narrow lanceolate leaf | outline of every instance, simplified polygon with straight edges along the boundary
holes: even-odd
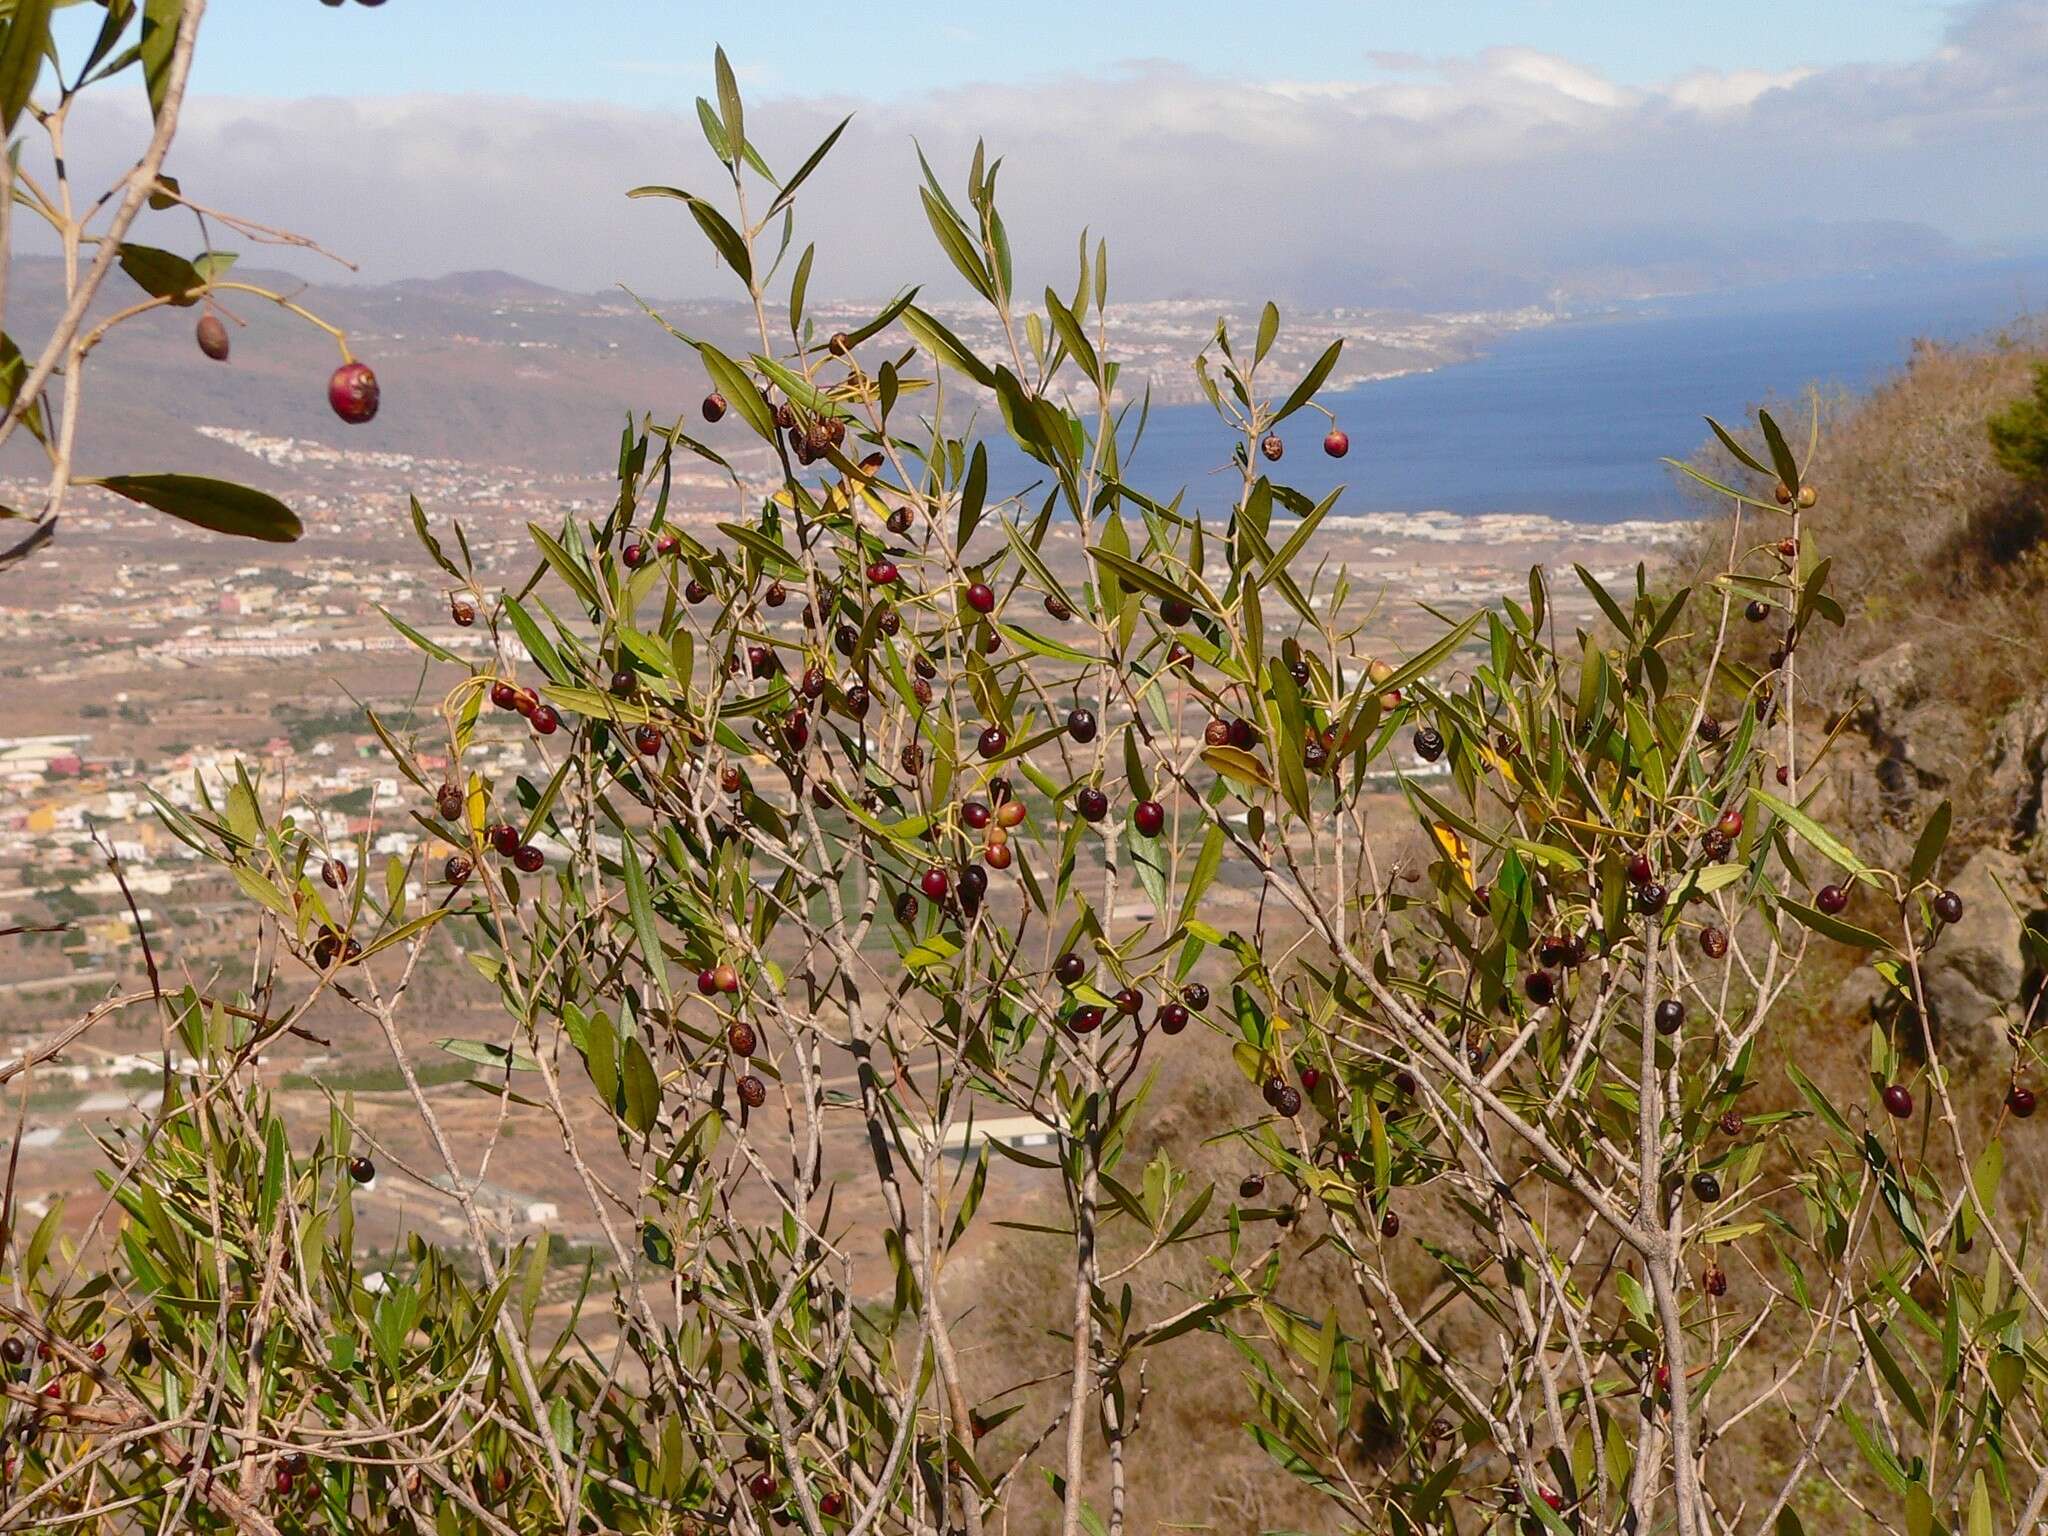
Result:
[[[248,487],[205,477],[176,474],[113,475],[74,483],[98,486],[179,519],[216,532],[271,542],[292,542],[301,537],[304,528],[296,515],[279,500]]]
[[[32,92],[49,40],[49,23],[54,0],[17,0],[4,42],[0,42],[0,132],[11,133]]]
[[[1772,473],[1712,417],[1705,417],[1707,424],[1725,448],[1741,463],[1755,472],[1768,475]]]
[[[1952,815],[1951,803],[1945,799],[1933,813],[1916,844],[1909,868],[1909,884],[1918,885],[1932,875],[1947,841]]]
[[[1201,598],[1143,563],[1099,546],[1089,546],[1087,552],[1099,564],[1114,574],[1123,585],[1169,600],[1176,600],[1198,609],[1206,609],[1209,605]]]
[[[1860,875],[1867,867],[1852,851],[1800,809],[1760,788],[1752,788],[1751,796],[1774,814],[1817,851],[1850,873]]]
[[[789,204],[797,190],[831,150],[851,120],[851,113],[839,123],[791,176],[770,208],[766,216],[771,218]]]
[[[721,45],[715,49],[714,70],[722,124],[730,151],[735,155],[740,153],[745,143],[743,111],[735,75]]]
[[[145,0],[139,52],[144,67],[146,86],[153,117],[160,115],[168,93],[170,66],[179,32],[184,20],[185,0]]]
[[[1803,925],[1837,942],[1867,950],[1883,950],[1891,947],[1888,941],[1876,933],[1788,898],[1780,900],[1781,907]]]
[[[1791,491],[1796,494],[1800,487],[1797,464],[1777,424],[1767,411],[1759,411],[1759,422],[1780,481]]]
[[[1272,419],[1275,426],[1307,403],[1327,378],[1341,352],[1344,341],[1340,338],[1331,344],[1311,367]]]
[[[632,924],[645,963],[665,1004],[669,996],[665,960],[653,912],[650,892],[637,848],[629,835],[622,842],[621,862]]]

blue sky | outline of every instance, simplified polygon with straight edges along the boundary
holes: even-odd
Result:
[[[357,259],[366,282],[491,267],[586,293],[622,283],[667,298],[729,289],[678,205],[626,200],[626,189],[652,181],[716,194],[722,175],[702,145],[691,102],[710,93],[712,43],[724,42],[748,96],[748,134],[775,167],[792,167],[850,110],[855,122],[800,198],[801,237],[821,240],[811,292],[867,299],[916,280],[941,297],[961,286],[933,251],[917,196],[916,144],[956,187],[980,137],[1004,158],[1004,211],[1024,285],[1068,279],[1079,229],[1108,237],[1125,298],[1269,295],[1285,301],[1431,308],[1577,304],[2039,252],[2048,247],[2048,210],[2014,170],[2048,161],[2048,0],[1350,0],[1054,0],[822,6],[809,0],[390,0],[376,8],[301,0],[212,0],[172,170],[200,199],[300,231]],[[73,135],[79,163],[125,164],[144,105],[132,81],[125,105]],[[81,4],[58,13],[74,29],[96,10]]]
[[[1095,74],[1128,60],[1157,58],[1225,77],[1313,80],[1383,78],[1387,55],[1460,56],[1507,44],[1558,54],[1623,85],[1648,85],[1700,68],[1724,70],[1896,62],[1925,54],[1939,40],[1949,7],[1920,0],[1370,0],[1243,4],[1243,0],[1043,0],[1030,4],[884,0],[861,8],[790,0],[775,5],[687,0],[392,0],[372,11],[352,3],[332,10],[313,0],[211,0],[209,46],[197,72],[204,91],[250,96],[434,92],[485,92],[668,108],[705,92],[709,49],[721,42],[752,89],[761,94],[843,94],[880,100],[992,78],[1027,79],[1072,71]]]

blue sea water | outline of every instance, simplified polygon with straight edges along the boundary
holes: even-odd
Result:
[[[1591,523],[1683,515],[1686,506],[1663,456],[1686,457],[1707,438],[1704,414],[1732,424],[1763,402],[1795,400],[1807,388],[1864,390],[1904,364],[1914,339],[1963,340],[2048,308],[2048,261],[1988,264],[1913,276],[1836,280],[1645,304],[1504,336],[1478,360],[1321,396],[1352,438],[1349,456],[1334,462],[1321,453],[1322,416],[1305,410],[1286,424],[1287,455],[1277,473],[1313,496],[1345,484],[1342,510],[1537,513]],[[1227,469],[1232,439],[1206,404],[1156,408],[1127,479],[1162,500],[1186,486],[1188,506],[1214,513],[1228,506],[1238,477]],[[1014,486],[1043,472],[1010,451],[992,460],[992,483]]]

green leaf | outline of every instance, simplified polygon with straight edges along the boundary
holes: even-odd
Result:
[[[1328,376],[1341,352],[1344,340],[1340,338],[1332,342],[1304,376],[1272,419],[1272,425],[1276,426],[1307,403]]]
[[[967,375],[986,388],[995,388],[996,378],[994,371],[977,357],[944,325],[916,305],[906,305],[901,314],[903,325],[913,338],[943,364]]]
[[[1887,950],[1892,947],[1887,940],[1875,933],[1788,898],[1780,898],[1780,906],[1803,925],[1835,941],[1866,950]]]
[[[1201,754],[1202,760],[1215,771],[1227,778],[1264,789],[1273,789],[1273,782],[1264,765],[1250,752],[1230,746],[1206,747]]]
[[[742,104],[734,73],[721,46],[715,48],[714,71],[722,123],[731,153],[737,157],[745,143],[744,122]]]
[[[1930,877],[1945,847],[1952,819],[1951,803],[1945,799],[1934,811],[1916,844],[1909,868],[1908,883],[1916,886]]]
[[[244,486],[200,476],[176,474],[138,474],[85,479],[75,483],[98,486],[179,519],[216,532],[271,542],[293,542],[302,536],[304,526],[285,504],[266,494]]]
[[[138,52],[143,62],[147,92],[153,117],[160,116],[168,92],[170,65],[185,12],[184,0],[146,0]]]
[[[797,190],[831,150],[851,120],[852,114],[848,114],[828,135],[787,181],[765,217],[771,218],[789,204]]]
[[[637,847],[629,836],[622,836],[621,861],[632,924],[643,958],[659,992],[666,1003],[669,993],[664,953],[655,924],[649,890]]]
[[[626,1124],[644,1136],[655,1124],[660,1106],[660,1087],[651,1059],[637,1035],[628,1033],[624,1038],[622,1057]]]
[[[777,434],[774,416],[750,377],[731,359],[709,342],[698,342],[698,350],[715,387],[764,440],[775,441]]]
[[[1796,495],[1800,488],[1797,464],[1778,426],[1767,411],[1759,411],[1759,421],[1779,480]]]
[[[1861,875],[1868,868],[1852,851],[1800,809],[1762,789],[1753,787],[1750,792],[1752,798],[1763,805],[1795,831],[1812,847],[1851,874]]]
[[[1704,418],[1712,431],[1726,449],[1741,463],[1757,473],[1768,475],[1772,472],[1758,460],[1711,416]]]
[[[1114,574],[1125,586],[1150,593],[1162,599],[1182,602],[1193,608],[1207,610],[1209,603],[1163,575],[1150,566],[1097,545],[1087,547],[1087,553],[1098,563]]]
[[[181,308],[194,303],[205,281],[195,266],[185,258],[161,249],[132,243],[122,243],[117,260],[123,271],[153,298],[169,298]]]
[[[49,42],[49,22],[54,0],[16,0],[4,40],[0,45],[0,133],[10,134],[30,98]]]

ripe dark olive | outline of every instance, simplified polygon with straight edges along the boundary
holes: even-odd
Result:
[[[1412,1072],[1406,1069],[1401,1069],[1396,1072],[1393,1080],[1396,1090],[1405,1096],[1413,1094],[1417,1088],[1417,1081]]]
[[[1933,906],[1937,916],[1945,923],[1952,924],[1959,922],[1963,915],[1964,905],[1960,896],[1952,890],[1942,890],[1934,899]]]
[[[210,311],[201,316],[195,330],[195,338],[202,353],[210,359],[225,362],[230,354],[230,342],[229,335],[222,321]]]
[[[746,1074],[739,1079],[737,1084],[738,1094],[743,1104],[750,1109],[759,1108],[765,1103],[767,1092],[765,1083],[758,1075]],[[764,1473],[759,1476],[768,1476]]]
[[[443,820],[452,821],[459,819],[463,809],[463,797],[460,788],[454,784],[444,783],[437,791],[436,799],[437,811]]]
[[[1206,984],[1197,981],[1186,984],[1181,990],[1181,999],[1191,1009],[1197,1012],[1206,1010],[1211,1000],[1210,990]]]
[[[1720,1200],[1722,1191],[1717,1178],[1712,1173],[1700,1172],[1694,1176],[1691,1182],[1692,1191],[1699,1200],[1709,1203]]]
[[[1097,721],[1093,712],[1083,707],[1077,707],[1069,712],[1066,723],[1068,733],[1073,740],[1080,743],[1085,743],[1093,740],[1097,733]]]
[[[514,685],[502,679],[493,682],[490,691],[491,704],[502,710],[511,711],[517,707],[518,691]]]
[[[1284,454],[1284,443],[1277,434],[1267,434],[1260,443],[1260,452],[1268,462],[1278,462]]]
[[[1416,730],[1412,738],[1412,747],[1417,757],[1426,762],[1436,762],[1444,750],[1444,739],[1434,727],[1424,726]]]
[[[1881,1097],[1884,1109],[1894,1118],[1903,1119],[1910,1117],[1913,1111],[1914,1103],[1911,1091],[1902,1084],[1892,1083],[1884,1088]]]
[[[713,391],[704,397],[701,407],[702,416],[707,422],[716,423],[723,417],[728,408],[727,400],[720,394]]]
[[[374,1180],[376,1173],[375,1165],[368,1156],[358,1154],[349,1160],[348,1169],[351,1179],[358,1184],[366,1184]]]
[[[960,873],[958,892],[963,909],[970,914],[978,908],[987,890],[988,878],[986,871],[978,866],[969,866]]]
[[[1073,617],[1073,609],[1067,602],[1055,595],[1048,595],[1044,600],[1044,607],[1049,616],[1059,621],[1066,621]]]
[[[1719,1128],[1724,1135],[1735,1136],[1741,1135],[1745,1128],[1745,1121],[1738,1111],[1731,1109],[1723,1112],[1718,1121]]]
[[[992,813],[988,805],[978,800],[971,800],[963,803],[961,809],[962,821],[969,829],[978,831],[987,827],[991,821]]]
[[[452,621],[459,627],[470,627],[474,625],[476,614],[473,604],[460,598],[451,600],[450,608]]]
[[[1271,1101],[1272,1107],[1281,1115],[1291,1118],[1298,1114],[1302,1106],[1301,1092],[1291,1085],[1282,1085]]]
[[[996,604],[996,596],[992,588],[983,583],[978,582],[969,586],[966,593],[966,600],[970,608],[977,612],[985,614],[991,612]]]
[[[1383,1215],[1380,1226],[1381,1236],[1386,1239],[1392,1239],[1398,1236],[1401,1228],[1401,1222],[1398,1213],[1390,1210]]]
[[[1133,809],[1133,825],[1139,834],[1147,838],[1157,837],[1163,829],[1165,818],[1164,808],[1157,801],[1140,801]]]
[[[920,887],[926,897],[934,901],[942,901],[950,890],[950,878],[946,870],[936,865],[925,871],[920,880]]]
[[[1709,926],[1702,929],[1699,940],[1702,951],[1710,958],[1717,959],[1723,958],[1727,954],[1729,942],[1727,933],[1719,927]]]
[[[740,790],[743,780],[739,768],[734,765],[728,765],[721,770],[720,777],[721,789],[728,794],[736,793]]]
[[[1821,888],[1816,895],[1815,904],[1819,911],[1829,915],[1841,914],[1848,904],[1848,893],[1843,887],[1831,884]]]
[[[1523,989],[1529,1001],[1539,1006],[1548,1005],[1555,997],[1555,981],[1548,971],[1538,970],[1530,973],[1524,978]]]
[[[825,1517],[836,1519],[843,1514],[845,1506],[844,1496],[836,1489],[824,1494],[819,1502],[819,1510]]]
[[[1646,854],[1636,853],[1629,858],[1626,868],[1627,879],[1633,884],[1642,885],[1650,882],[1654,873],[1653,865]]]
[[[1685,1004],[1675,999],[1664,999],[1657,1004],[1654,1013],[1655,1026],[1658,1032],[1667,1035],[1676,1033],[1683,1026],[1686,1016]]]
[[[11,1366],[17,1366],[23,1363],[26,1357],[26,1349],[21,1339],[10,1335],[0,1345],[0,1359],[4,1359],[5,1363]]]
[[[1093,786],[1085,786],[1076,794],[1075,807],[1082,819],[1092,822],[1099,822],[1107,813],[1109,803],[1105,792]]]
[[[2037,1097],[2031,1089],[2015,1084],[2008,1091],[2005,1101],[2007,1109],[2017,1118],[2022,1119],[2030,1118],[2037,1108]]]
[[[380,401],[380,388],[374,372],[362,362],[351,361],[340,366],[331,374],[328,384],[328,401],[336,415],[348,424],[364,424],[376,416]]]
[[[733,1054],[747,1059],[753,1055],[758,1042],[755,1032],[751,1026],[744,1021],[736,1020],[729,1027],[727,1033],[728,1048]]]
[[[693,578],[686,582],[684,589],[684,597],[687,602],[693,604],[701,603],[710,596],[710,588],[699,580]]]
[[[1204,728],[1204,744],[1211,747],[1229,745],[1231,733],[1229,724],[1218,719],[1211,719]]]
[[[1717,827],[1708,829],[1702,838],[1701,847],[1708,860],[1718,862],[1725,860],[1730,850],[1730,839]]]
[[[634,731],[634,741],[637,752],[645,756],[654,756],[659,752],[662,738],[659,729],[651,724],[642,724]]]
[[[1696,733],[1702,742],[1712,743],[1718,740],[1722,733],[1722,727],[1716,718],[1710,715],[1703,715],[1696,729]]]
[[[1126,1017],[1134,1017],[1142,1010],[1143,1002],[1142,994],[1136,988],[1126,987],[1121,989],[1115,994],[1113,1001],[1118,1012]]]
[[[1162,1032],[1169,1035],[1180,1033],[1186,1026],[1190,1019],[1189,1009],[1181,1003],[1171,1002],[1161,1006],[1155,1015],[1155,1021]]]
[[[1001,726],[991,725],[984,728],[980,734],[977,743],[978,754],[985,760],[990,760],[1000,756],[1008,745],[1007,733]]]
[[[1258,734],[1256,726],[1245,717],[1236,717],[1229,723],[1229,744],[1241,750],[1248,750],[1257,744]]]
[[[500,823],[490,828],[487,834],[492,847],[500,856],[510,858],[516,853],[520,843],[519,829],[509,824]]]
[[[1340,429],[1332,427],[1322,442],[1326,455],[1333,458],[1342,458],[1348,453],[1350,442],[1347,434]]]
[[[458,853],[450,855],[444,864],[444,879],[451,885],[460,886],[466,883],[473,871],[472,861],[466,856]]]
[[[637,569],[647,563],[651,555],[645,545],[635,542],[626,545],[622,552],[623,563],[630,569]]]
[[[337,859],[331,859],[323,862],[321,869],[322,881],[331,888],[340,889],[346,885],[348,878],[348,870],[345,863]]]
[[[1640,912],[1652,914],[1662,911],[1668,898],[1668,892],[1662,884],[1652,881],[1640,886],[1635,893],[1635,905]]]
[[[1718,1265],[1710,1264],[1702,1273],[1702,1288],[1709,1297],[1719,1298],[1725,1295],[1728,1285],[1728,1280],[1725,1270]]]
[[[560,716],[552,706],[544,704],[537,707],[529,718],[533,730],[540,735],[554,734],[560,725]]]
[[[1086,973],[1086,964],[1082,957],[1070,951],[1061,955],[1055,963],[1054,974],[1063,985],[1070,986],[1077,984]]]
[[[917,920],[918,908],[916,897],[906,892],[898,895],[894,907],[895,915],[900,924],[906,927],[913,926]]]
[[[522,872],[531,873],[539,871],[545,863],[545,857],[541,850],[530,844],[525,844],[518,847],[513,856],[515,867]]]
[[[613,673],[608,681],[608,688],[613,696],[624,699],[630,699],[637,690],[637,679],[635,674],[628,670],[620,670]]]
[[[1253,1174],[1241,1180],[1238,1190],[1241,1199],[1255,1199],[1263,1194],[1265,1187],[1263,1175]]]
[[[1193,611],[1191,605],[1182,599],[1170,597],[1161,600],[1159,611],[1160,617],[1164,623],[1176,627],[1187,624],[1191,618]]]
[[[1068,1019],[1069,1028],[1076,1033],[1089,1033],[1100,1027],[1104,1017],[1104,1009],[1095,1005],[1082,1005],[1073,1010]]]
[[[894,563],[886,560],[877,560],[869,564],[866,573],[869,583],[878,586],[887,586],[896,582],[899,575],[898,569]]]
[[[656,540],[656,551],[659,556],[666,557],[674,557],[680,549],[680,541],[675,535],[663,534]]]
[[[1762,623],[1770,616],[1771,609],[1769,604],[1759,599],[1753,599],[1745,606],[1744,615],[1750,623]]]
[[[1186,666],[1192,664],[1193,654],[1190,649],[1179,641],[1175,641],[1168,648],[1165,664],[1169,667]]]

